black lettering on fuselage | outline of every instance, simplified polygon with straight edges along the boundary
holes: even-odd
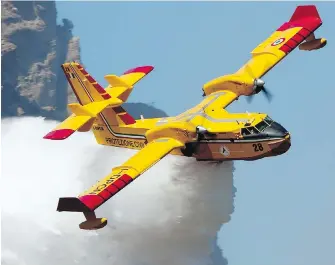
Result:
[[[104,128],[101,126],[93,126],[93,130],[104,131]]]
[[[134,140],[121,139],[115,138],[109,138],[110,137],[106,138],[106,140],[107,143],[112,145],[123,146],[132,148],[136,148],[140,149],[144,148],[145,144],[142,142]]]

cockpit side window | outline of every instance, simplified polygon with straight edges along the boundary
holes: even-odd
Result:
[[[251,133],[252,134],[256,134],[260,132],[256,129],[256,128],[252,126],[253,127],[248,127],[248,128]]]
[[[246,128],[242,128],[241,131],[242,135],[250,135],[251,134],[249,130]]]

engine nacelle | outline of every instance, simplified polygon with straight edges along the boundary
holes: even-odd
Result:
[[[324,47],[327,43],[327,40],[324,38],[318,38],[320,39],[315,39],[307,41],[299,45],[299,49],[302,50],[306,50],[308,51],[320,49]]]

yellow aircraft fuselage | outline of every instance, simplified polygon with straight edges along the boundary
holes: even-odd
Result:
[[[285,128],[271,119],[266,114],[248,113],[229,113],[221,106],[226,106],[236,99],[235,94],[229,91],[219,91],[211,94],[203,99],[202,102],[191,109],[177,116],[172,117],[136,120],[135,124],[111,126],[101,119],[97,119],[98,122],[94,124],[92,129],[99,144],[139,150],[145,147],[147,143],[146,132],[157,127],[157,134],[161,133],[166,124],[166,130],[170,128],[172,123],[176,127],[180,128],[179,133],[187,138],[186,148],[176,149],[169,154],[193,157],[198,160],[209,161],[240,160],[255,160],[265,157],[276,156],[284,153],[289,149],[291,144],[290,135]],[[177,132],[174,130],[170,132],[164,132],[164,136],[168,136],[174,137]],[[197,133],[194,133],[193,127],[197,127]],[[154,138],[159,138],[159,135],[153,135]]]

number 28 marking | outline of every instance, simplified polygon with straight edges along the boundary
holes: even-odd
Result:
[[[263,151],[263,147],[261,143],[257,143],[259,144],[254,144],[252,145],[254,149],[255,152]]]

